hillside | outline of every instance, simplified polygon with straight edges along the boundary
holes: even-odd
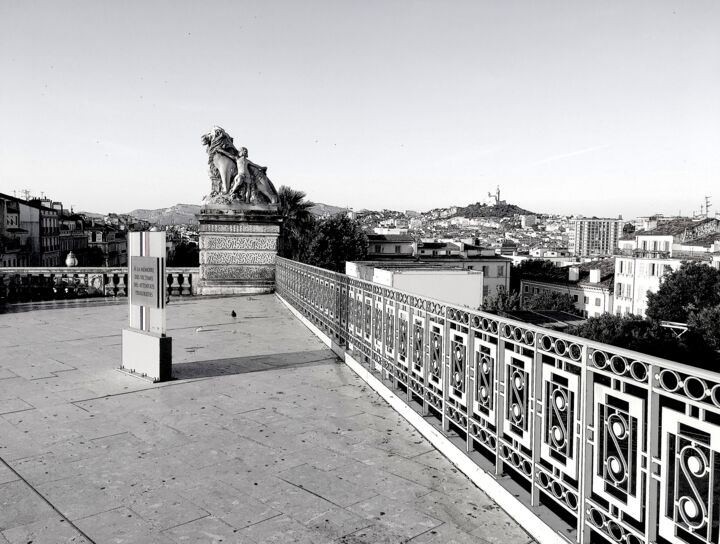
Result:
[[[312,214],[318,217],[325,217],[334,215],[339,213],[343,213],[347,211],[347,208],[334,206],[321,203],[316,203],[310,210]]]
[[[161,226],[177,224],[197,224],[196,214],[199,213],[201,206],[192,204],[177,204],[168,208],[152,209],[137,209],[128,213],[139,219],[148,221],[152,224]],[[310,210],[316,216],[321,217],[343,212],[347,209],[321,203],[316,203]]]
[[[195,214],[199,213],[200,206],[191,204],[177,204],[171,207],[151,210],[147,209],[135,209],[128,214],[142,220],[148,221],[152,224],[161,226],[179,224],[197,224],[197,219]]]
[[[480,202],[463,207],[458,207],[457,211],[453,216],[470,218],[487,217],[511,217],[515,215],[531,215],[534,213],[512,204],[500,204],[489,206]]]

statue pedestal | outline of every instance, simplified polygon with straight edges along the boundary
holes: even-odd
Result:
[[[220,204],[207,205],[201,209],[199,215],[200,280],[198,288],[198,295],[227,295],[272,293],[275,288],[275,261],[281,221],[277,206],[241,204],[235,203],[226,205]]]

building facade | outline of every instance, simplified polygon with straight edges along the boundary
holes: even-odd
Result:
[[[412,236],[405,234],[368,234],[368,258],[372,259],[381,258],[407,258],[413,255],[414,251],[414,240]]]
[[[651,256],[619,256],[615,258],[615,305],[614,312],[618,315],[638,315],[644,317],[647,309],[647,292],[658,292],[663,276],[667,273],[679,269],[682,263],[680,259],[667,258],[661,255]]]
[[[571,220],[568,241],[569,250],[572,255],[584,257],[599,256],[609,256],[614,254],[619,240],[622,235],[623,221],[619,219],[599,218],[583,218]]]

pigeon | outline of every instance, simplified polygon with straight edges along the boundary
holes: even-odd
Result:
[[[233,310],[231,313],[231,317],[235,318],[237,315],[235,311]]]

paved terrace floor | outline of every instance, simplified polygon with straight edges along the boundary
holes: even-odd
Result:
[[[492,501],[458,471],[327,349],[273,296],[177,300],[168,305],[168,330],[173,339],[175,381],[154,385],[114,370],[120,359],[120,331],[127,319],[126,304],[80,304],[73,307],[35,306],[34,310],[0,315],[0,543],[227,543],[296,542],[319,543],[528,543],[531,538]]]

